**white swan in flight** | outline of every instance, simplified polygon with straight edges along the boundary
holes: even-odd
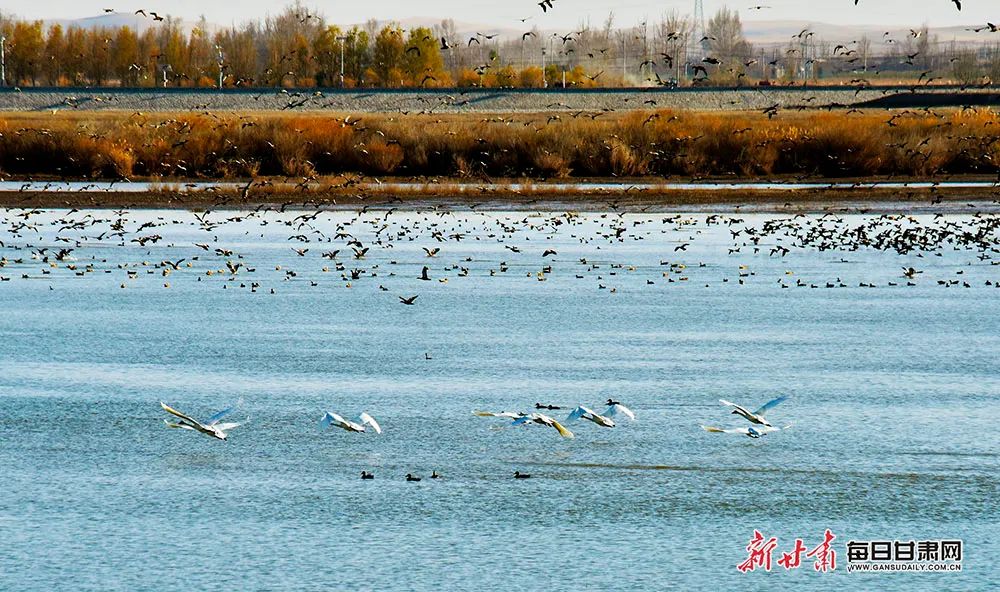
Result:
[[[574,438],[574,434],[559,422],[550,416],[535,412],[528,414],[517,412],[501,411],[503,412],[479,411],[474,411],[474,415],[482,417],[498,417],[512,419],[514,420],[511,425],[525,425],[529,423],[533,423],[552,427],[557,430],[560,435],[565,438]]]
[[[220,423],[221,420],[235,409],[234,405],[217,413],[204,422],[199,421],[167,405],[161,401],[161,407],[167,412],[181,420],[174,423],[168,420],[164,420],[168,427],[197,431],[208,436],[222,440],[227,440],[227,432],[237,427],[242,424],[233,422],[229,423]]]
[[[518,412],[513,412],[505,411],[501,412],[479,411],[474,411],[474,415],[481,417],[500,417],[514,419],[519,419],[526,416],[526,414]]]
[[[732,428],[726,429],[710,426],[701,426],[706,432],[715,433],[735,434],[744,435],[753,438],[759,438],[770,433],[788,429],[792,427],[792,423],[781,428],[769,425],[757,427],[753,426],[742,428]]]
[[[608,406],[603,415],[607,417],[614,418],[620,414],[625,416],[634,421],[635,419],[635,415],[633,411],[619,402],[609,398],[606,403]]]
[[[362,412],[355,421],[348,420],[337,414],[327,411],[321,420],[320,424],[321,428],[327,428],[331,425],[348,431],[360,433],[366,432],[366,426],[370,426],[377,434],[381,434],[382,430],[376,420],[366,413]]]
[[[573,438],[574,434],[552,417],[537,412],[528,414],[516,419],[511,425],[523,425],[531,423],[553,427],[564,438]]]
[[[567,417],[567,421],[573,421],[581,419],[585,419],[603,427],[613,428],[616,424],[611,418],[601,415],[586,407],[582,406],[576,406]]]
[[[741,406],[731,402],[720,399],[721,404],[734,408],[732,413],[742,416],[752,423],[763,426],[771,427],[770,422],[764,418],[764,413],[784,401],[788,399],[788,396],[780,396],[766,403],[756,410],[752,412]]]

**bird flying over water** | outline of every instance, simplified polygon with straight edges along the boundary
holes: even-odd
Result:
[[[367,431],[365,426],[371,426],[374,431],[378,434],[382,434],[382,429],[373,417],[364,412],[359,415],[355,421],[348,420],[337,414],[329,411],[324,414],[320,424],[320,428],[326,428],[331,426],[340,428],[351,432],[362,433]]]
[[[572,432],[564,427],[561,423],[549,416],[535,412],[521,417],[515,420],[511,425],[524,425],[531,423],[552,427],[557,430],[560,435],[564,438],[573,438],[574,436]]]
[[[165,419],[166,425],[171,428],[176,428],[197,431],[211,437],[222,440],[227,440],[227,432],[239,426],[239,423],[220,423],[220,421],[234,410],[236,406],[232,406],[217,413],[203,423],[167,405],[161,401],[160,403],[163,410],[180,419],[180,421],[174,422]]]
[[[564,427],[561,423],[550,416],[535,412],[529,414],[504,411],[500,412],[482,411],[475,411],[474,414],[480,417],[497,417],[513,419],[512,425],[525,425],[531,423],[553,427],[564,438],[573,438],[574,436],[572,432]]]
[[[759,438],[773,432],[790,429],[793,426],[790,424],[780,428],[768,425],[756,427],[752,426],[743,428],[732,428],[726,429],[710,426],[701,426],[706,432],[715,433],[735,434],[744,435],[753,438]]]
[[[474,411],[474,415],[481,417],[499,417],[515,419],[519,419],[527,415],[523,413],[505,411],[501,412],[479,411]]]
[[[588,408],[583,406],[577,406],[567,417],[567,421],[573,421],[583,419],[590,421],[602,427],[606,427],[610,428],[615,427],[615,422],[609,418],[599,414]]]
[[[769,410],[787,399],[789,396],[781,396],[766,403],[756,410],[752,412],[741,406],[731,402],[721,399],[720,402],[724,405],[729,406],[734,408],[732,413],[742,416],[752,423],[768,427],[772,427],[770,423],[763,415]]]
[[[607,417],[615,417],[620,414],[626,416],[631,420],[635,420],[635,415],[633,411],[619,402],[609,398],[606,403],[608,406],[603,415]]]

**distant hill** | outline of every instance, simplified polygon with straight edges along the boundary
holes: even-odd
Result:
[[[850,42],[866,34],[877,47],[885,37],[903,41],[910,33],[910,29],[905,27],[888,27],[876,25],[849,26],[794,20],[744,21],[744,32],[750,42],[760,45],[771,45],[784,44],[804,29],[815,32],[815,38],[835,42]],[[117,28],[126,25],[140,32],[157,25],[154,19],[128,13],[115,12],[97,16],[78,19],[47,20],[46,25],[59,24],[65,28],[73,26],[84,28]],[[993,40],[1000,44],[1000,34],[976,33],[964,27],[930,27],[930,34],[935,35],[943,42],[975,43]],[[507,27],[497,27],[482,23],[455,21],[456,31],[461,38],[477,34],[499,34],[502,39],[517,39],[531,27],[525,26],[524,30]],[[380,27],[394,21],[406,29],[420,27],[434,28],[444,20],[438,17],[411,17],[402,19],[376,21]],[[197,25],[194,21],[181,21],[181,30],[188,32]],[[222,28],[216,24],[208,23],[210,32]],[[543,30],[543,33],[562,32]],[[883,36],[888,31],[889,37]]]
[[[127,26],[140,33],[159,24],[151,18],[129,13],[114,12],[95,16],[76,19],[52,19],[44,21],[46,26],[59,24],[64,28],[76,27],[84,29],[99,29],[103,28],[114,29]],[[188,34],[196,25],[194,21],[180,21],[181,30]],[[209,30],[213,31],[219,28],[216,24],[209,23]]]
[[[489,35],[498,34],[505,39],[519,38],[524,32],[529,31],[531,27],[520,30],[509,27],[496,27],[485,24],[459,21],[454,21],[457,33],[461,37],[472,36],[478,33]],[[432,17],[411,17],[405,19],[383,20],[375,21],[381,26],[394,22],[406,29],[424,27],[432,29],[440,24],[445,19]],[[362,23],[356,26],[363,26]]]
[[[815,37],[829,41],[848,42],[867,35],[875,45],[886,39],[904,40],[910,33],[910,27],[888,27],[876,25],[848,26],[823,23],[810,23],[806,21],[777,20],[773,21],[744,21],[744,32],[748,39],[754,44],[785,44],[795,35],[806,29],[815,33]],[[976,33],[963,27],[929,27],[929,34],[938,37],[941,42],[957,41],[961,43],[970,42],[975,43],[989,41],[1000,42],[1000,34]],[[883,35],[888,32],[888,36]]]

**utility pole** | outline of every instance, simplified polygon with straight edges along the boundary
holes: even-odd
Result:
[[[5,49],[6,37],[1,35],[0,36],[0,86],[6,86],[6,74],[5,53]]]
[[[649,61],[648,40],[648,19],[646,19],[642,22],[643,32],[643,61],[647,62]],[[651,74],[654,68],[650,65],[646,67],[649,69],[649,74]],[[641,68],[639,74],[641,78],[642,75]],[[647,74],[647,78],[649,77]]]
[[[223,88],[224,76],[224,56],[223,51],[221,46],[215,45],[218,53],[218,62],[219,70],[218,83],[218,87],[220,90]]]
[[[627,42],[628,36],[623,29],[622,34],[622,76],[623,84],[625,84],[627,72]]]
[[[673,51],[674,61],[673,59],[674,67],[674,79],[679,86],[681,76],[680,75],[680,57],[679,46],[675,41]],[[686,35],[684,39],[685,53],[688,44],[688,40]]]
[[[546,49],[543,43],[542,49],[541,47],[542,65],[543,88],[547,88],[547,82],[545,73],[546,69]]]
[[[348,38],[345,36],[340,36],[336,38],[340,43],[341,56],[340,57],[340,88],[344,89],[345,85],[345,45]]]

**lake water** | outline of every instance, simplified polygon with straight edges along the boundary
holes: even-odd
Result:
[[[985,224],[970,213],[899,220],[864,216],[818,217],[597,214],[330,212],[303,221],[301,212],[211,212],[200,221],[185,211],[2,212],[0,288],[0,590],[322,590],[341,589],[680,590],[788,587],[810,590],[984,590],[1000,588],[1000,510],[1000,364],[1000,253],[947,240],[905,253],[869,247],[819,250],[763,228],[775,223],[830,228],[832,237],[854,236],[858,228],[956,232]],[[885,574],[846,573],[849,540],[963,539],[962,572]],[[628,405],[638,417],[609,430],[587,422],[567,423],[574,440],[543,426],[513,427],[501,419],[475,417],[473,410],[531,411],[536,401],[566,407],[550,413],[561,420],[578,403],[602,411],[609,396]],[[796,570],[738,572],[754,529],[779,539],[774,561],[800,537],[811,549],[830,528],[839,563],[833,573],[816,573],[809,558]],[[756,406],[782,393],[792,397],[767,414],[776,426],[794,426],[759,439],[705,432],[698,426],[745,427],[718,399]],[[236,428],[226,442],[164,426],[160,400],[202,419],[237,401]],[[327,409],[350,418],[365,410],[381,423],[383,435],[318,429]],[[351,239],[370,249],[362,260],[352,257]],[[184,260],[166,278],[157,263]],[[60,248],[74,248],[64,261],[53,260]],[[978,238],[995,246],[995,228]],[[233,277],[225,262],[244,264]],[[413,307],[398,301],[417,294]]]

